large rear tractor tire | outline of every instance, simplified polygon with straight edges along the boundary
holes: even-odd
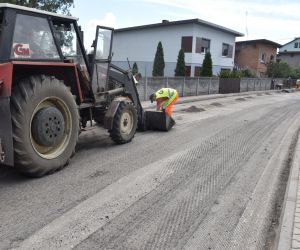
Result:
[[[130,142],[133,138],[136,132],[138,118],[136,109],[133,103],[129,102],[121,102],[118,108],[114,117],[112,129],[109,132],[112,139],[112,140],[118,144],[122,144]]]
[[[79,123],[79,116],[77,106],[72,94],[66,86],[60,81],[53,77],[36,75],[22,80],[12,88],[11,106],[13,130],[14,148],[15,166],[23,173],[30,176],[39,177],[51,173],[64,167],[68,163],[69,159],[74,151],[78,139]]]

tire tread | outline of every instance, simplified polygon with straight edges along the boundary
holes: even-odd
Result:
[[[34,75],[24,79],[14,86],[12,90],[11,103],[11,108],[13,131],[14,154],[15,160],[15,165],[19,171],[26,175],[34,177],[40,177],[47,174],[50,174],[65,166],[65,162],[55,167],[47,169],[37,165],[30,156],[26,150],[26,146],[23,140],[23,132],[24,126],[22,126],[21,122],[26,114],[24,108],[29,102],[43,87],[43,85],[51,84],[53,88],[59,87],[65,91],[70,92],[65,85],[55,78],[50,77],[42,75]],[[72,126],[78,126],[79,131],[79,122]],[[77,144],[78,138],[77,136],[76,140],[75,145]],[[77,108],[76,110],[77,116],[79,116]]]

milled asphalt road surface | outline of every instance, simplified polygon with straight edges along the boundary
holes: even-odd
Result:
[[[9,168],[0,168],[0,249],[183,249],[265,249],[271,247],[276,227],[276,208],[283,197],[279,197],[278,186],[282,187],[282,175],[287,172],[300,125],[300,93],[274,93],[224,98],[176,105],[174,116],[177,123],[174,129],[168,133],[149,131],[137,134],[130,144],[116,146],[109,138],[107,133],[99,128],[91,128],[81,134],[77,152],[67,168],[55,174],[38,179],[28,179],[18,175],[15,171]]]

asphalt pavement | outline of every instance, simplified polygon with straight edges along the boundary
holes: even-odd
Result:
[[[293,250],[300,249],[300,134],[298,133],[297,143],[294,149],[293,156],[291,163],[291,168],[285,194],[284,201],[279,219],[280,221],[275,242],[273,248],[280,250]],[[235,96],[247,96],[258,93],[262,93],[261,91],[255,91],[246,93],[224,94],[217,94],[205,96],[185,97],[181,97],[178,102],[178,104],[182,103],[186,103],[198,101],[230,97]],[[153,108],[153,105],[149,102],[144,102],[144,108]],[[275,91],[266,91],[263,93],[281,92],[277,90]]]
[[[0,199],[1,203],[0,216],[0,249],[181,249],[275,249],[289,249],[297,244],[297,200],[299,164],[299,144],[297,140],[299,133],[299,94],[284,94],[266,91],[239,94],[190,97],[182,97],[174,108],[174,117],[178,123],[170,133],[162,133],[149,131],[137,134],[132,143],[117,146],[112,143],[106,132],[100,129],[93,129],[81,135],[77,151],[69,166],[60,172],[40,179],[24,179],[6,168],[0,175]],[[275,207],[279,208],[282,203],[279,192],[284,186],[282,177],[291,166],[290,176],[285,201],[279,228],[274,220],[277,215]],[[155,108],[154,104],[143,102],[143,106],[147,109]],[[281,235],[276,238],[271,235],[277,230]]]

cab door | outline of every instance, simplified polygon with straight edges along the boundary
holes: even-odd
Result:
[[[96,33],[96,37],[93,44],[94,48],[94,58],[92,68],[93,66],[92,81],[92,87],[94,94],[96,102],[105,101],[103,93],[107,90],[108,82],[108,73],[110,65],[111,59],[112,48],[113,34],[113,28],[110,28],[101,26],[97,26]]]

